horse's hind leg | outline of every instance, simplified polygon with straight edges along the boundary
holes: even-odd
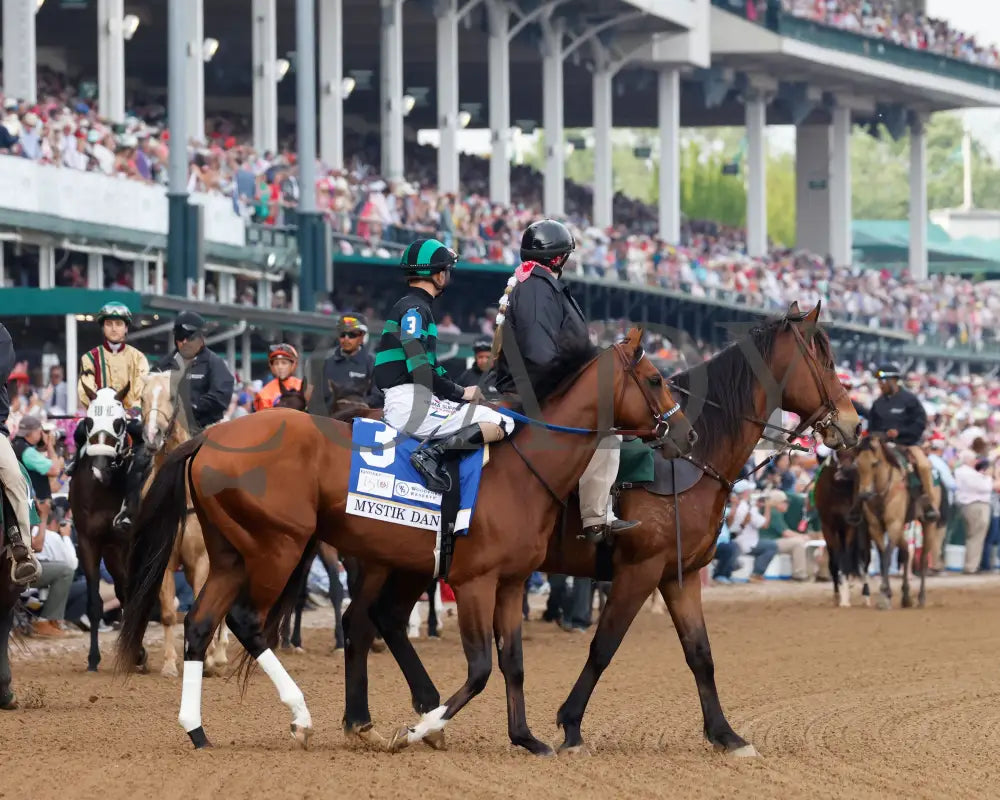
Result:
[[[663,579],[659,585],[673,621],[689,667],[694,675],[703,715],[705,737],[717,750],[729,752],[737,756],[758,756],[756,749],[733,730],[723,712],[714,677],[714,662],[703,614],[700,581],[695,579],[685,580],[683,586],[670,579]]]
[[[558,749],[561,754],[586,753],[581,733],[582,720],[589,700],[603,672],[607,668],[636,615],[655,589],[664,568],[663,559],[637,564],[625,564],[617,567],[607,603],[600,616],[595,634],[590,646],[586,663],[568,697],[557,712],[557,724],[564,730],[564,741]]]
[[[905,531],[901,530],[898,537],[899,557],[903,572],[901,596],[901,608],[911,608],[913,605],[910,589],[910,580],[911,562],[909,546],[906,537]]]
[[[378,597],[388,577],[388,571],[381,567],[373,566],[363,571],[352,568],[349,572],[351,601],[343,617],[345,636],[345,709],[342,723],[345,734],[349,739],[356,738],[365,744],[378,749],[385,749],[389,743],[373,728],[368,701],[368,654],[376,633],[376,625],[370,614],[372,606]]]
[[[88,535],[80,535],[79,540],[80,560],[82,564],[87,586],[87,613],[90,624],[90,644],[87,671],[96,672],[101,659],[98,636],[99,628],[103,615],[103,603],[100,596],[100,556],[99,549]]]
[[[202,726],[201,711],[202,678],[204,671],[204,660],[209,644],[218,625],[232,606],[245,580],[246,574],[239,556],[234,552],[230,552],[224,563],[217,564],[209,574],[205,584],[185,618],[185,655],[183,675],[181,704],[178,720],[198,750],[210,745]]]
[[[301,625],[303,613],[307,597],[308,571],[303,576],[303,580],[294,610],[294,623],[292,624],[291,639],[291,644],[295,653],[304,653],[305,651],[302,645]]]
[[[176,622],[176,611],[174,602],[176,595],[174,572],[175,564],[170,563],[163,576],[159,594],[161,622],[164,639],[164,653],[161,674],[164,677],[174,678],[178,677],[177,659],[174,636],[174,626]]]
[[[324,557],[323,561],[326,567],[329,581],[329,598],[333,607],[335,619],[334,632],[334,650],[343,650],[345,646],[343,615],[344,588],[340,581],[339,570],[339,560],[335,559],[330,563]]]
[[[14,608],[13,605],[0,611],[0,710],[16,710],[18,706],[16,696],[11,687],[12,679],[9,657],[9,637],[14,619]],[[4,559],[0,557],[0,569],[9,570],[9,565]]]
[[[524,595],[524,583],[518,579],[500,586],[497,593],[497,606],[494,613],[494,634],[500,667],[505,679],[507,696],[508,730],[510,741],[536,755],[553,755],[551,747],[533,736],[527,722],[523,687],[524,677],[522,642],[522,599]]]

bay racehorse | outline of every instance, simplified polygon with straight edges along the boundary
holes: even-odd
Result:
[[[850,607],[851,582],[856,579],[861,582],[864,605],[870,605],[870,593],[868,577],[871,549],[866,525],[864,519],[855,524],[852,516],[856,503],[857,470],[853,463],[853,457],[846,454],[841,454],[839,464],[828,462],[821,467],[815,479],[814,500],[826,546],[835,602],[841,607]]]
[[[182,374],[179,370],[148,374],[141,397],[141,409],[144,441],[152,460],[151,470],[144,489],[144,493],[167,456],[179,446],[190,439],[190,425],[183,403],[175,402],[177,384]],[[176,538],[163,576],[159,594],[160,616],[164,639],[164,653],[161,674],[165,677],[178,677],[174,629],[177,619],[175,574],[178,567],[183,567],[185,577],[196,596],[205,583],[209,569],[209,559],[198,520],[191,513],[182,535]],[[209,675],[224,675],[228,661],[228,631],[224,623],[209,644],[205,662],[205,672]],[[186,509],[190,506],[186,497]]]
[[[81,422],[87,429],[86,450],[78,458],[77,467],[70,483],[69,502],[77,532],[79,558],[87,583],[87,613],[90,623],[90,645],[87,671],[97,671],[101,659],[98,636],[98,630],[103,613],[103,605],[100,595],[100,566],[102,559],[114,581],[114,592],[124,608],[125,603],[129,534],[113,523],[125,497],[128,463],[124,456],[127,448],[126,435],[126,413],[122,402],[131,388],[127,385],[118,392],[108,387],[94,391],[85,386],[90,402],[85,419]],[[145,650],[140,647],[135,653],[133,665],[141,672],[147,671]]]
[[[674,377],[670,383],[699,435],[687,467],[693,471],[687,490],[677,496],[654,494],[642,488],[624,489],[620,496],[620,517],[642,521],[641,526],[618,538],[609,559],[613,580],[584,669],[556,718],[566,737],[559,751],[574,753],[584,749],[580,728],[588,700],[637,613],[651,593],[659,589],[667,605],[698,689],[706,739],[718,749],[750,756],[756,751],[732,729],[722,710],[714,677],[714,665],[703,615],[699,570],[712,561],[722,515],[733,484],[764,432],[777,427],[766,421],[777,407],[800,416],[798,431],[783,431],[793,439],[810,427],[822,433],[827,446],[841,448],[855,444],[861,421],[836,375],[827,335],[818,327],[819,306],[804,315],[794,303],[786,316],[763,323],[709,361]],[[365,564],[371,573],[344,615],[348,631],[345,729],[371,723],[367,695],[367,666],[365,660],[351,657],[351,641],[370,635],[370,618],[378,623],[391,649],[405,629],[389,630],[395,619],[387,609],[391,604],[392,576],[386,568]],[[580,514],[573,504],[566,511],[567,527],[553,529],[541,571],[607,579],[595,546],[579,539]],[[433,685],[415,672],[407,674],[408,660],[400,663],[416,704],[437,692]],[[380,735],[367,734],[366,743],[398,750],[404,740],[398,733],[388,745]],[[519,745],[516,708],[508,707],[510,740]]]
[[[413,530],[402,536],[398,525],[346,514],[351,435],[349,424],[278,408],[217,426],[181,446],[166,460],[142,504],[131,561],[138,589],[131,594],[119,640],[119,667],[125,668],[142,648],[142,632],[172,543],[184,520],[184,494],[188,483],[211,557],[211,574],[185,622],[185,674],[179,720],[197,748],[209,743],[201,724],[201,669],[209,637],[224,615],[251,657],[270,676],[293,715],[292,735],[305,747],[311,735],[312,721],[301,692],[273,653],[279,621],[295,601],[302,574],[311,560],[317,538],[368,562],[387,564],[396,571],[394,578],[415,599],[425,588],[434,563],[435,532]],[[524,708],[521,636],[523,582],[542,559],[559,510],[552,497],[565,498],[577,484],[595,450],[602,423],[648,439],[666,437],[680,453],[689,451],[691,428],[641,347],[642,330],[632,329],[624,341],[571,366],[566,381],[545,400],[543,410],[550,425],[586,427],[594,432],[573,442],[575,447],[552,447],[570,435],[528,428],[494,451],[482,484],[469,534],[456,543],[450,581],[455,590],[461,634],[468,664],[468,680],[442,705],[436,693],[417,709],[424,717],[407,736],[413,742],[435,734],[485,686],[492,668],[491,633],[496,635],[519,744],[538,754],[552,750],[530,733]],[[367,653],[371,641],[347,643]],[[512,497],[518,498],[516,520],[509,511]],[[397,609],[405,622],[413,605]],[[427,675],[417,657],[413,668]]]
[[[907,532],[908,525],[917,518],[917,505],[910,489],[911,475],[888,449],[889,445],[878,435],[866,435],[862,441],[855,459],[858,475],[858,493],[871,541],[879,552],[881,582],[878,603],[880,609],[890,609],[892,594],[889,576],[890,559],[894,548],[898,548],[900,567],[902,571],[901,606],[906,609],[913,606],[910,590],[911,561]],[[931,541],[940,542],[940,537],[932,531],[931,536],[926,536],[920,566],[919,607],[924,607],[926,599],[926,579],[928,555],[932,546]],[[930,500],[937,510],[941,504],[941,486],[934,486]],[[936,523],[928,523],[926,528],[942,524],[940,520]]]

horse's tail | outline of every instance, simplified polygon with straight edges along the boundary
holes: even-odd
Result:
[[[117,673],[127,673],[135,666],[142,647],[142,639],[159,592],[176,538],[182,532],[187,519],[186,476],[188,464],[203,444],[206,435],[200,434],[177,447],[162,463],[143,500],[133,528],[135,532],[129,555],[127,574],[129,578],[120,634],[118,639],[115,669]]]
[[[293,571],[280,595],[268,613],[262,629],[263,638],[268,647],[273,648],[277,647],[281,622],[294,610],[298,602],[318,547],[318,539],[314,535],[306,545],[298,563]],[[237,674],[240,678],[243,692],[245,690],[255,664],[255,660],[248,651],[244,650],[237,665]]]

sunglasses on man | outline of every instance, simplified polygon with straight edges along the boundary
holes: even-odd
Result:
[[[340,338],[347,338],[354,339],[361,338],[364,334],[360,332],[351,332],[344,332],[340,333]]]

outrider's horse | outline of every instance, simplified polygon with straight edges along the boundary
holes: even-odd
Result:
[[[190,426],[183,403],[176,402],[176,383],[181,373],[176,371],[149,374],[141,396],[141,409],[144,441],[152,458],[152,467],[146,485],[147,489],[167,456],[191,437]],[[179,565],[183,567],[185,576],[195,595],[201,591],[209,571],[209,559],[198,520],[190,514],[182,536],[176,538],[164,573],[159,593],[160,617],[164,638],[164,656],[160,674],[166,677],[178,677],[177,658],[174,635],[174,626],[177,622],[175,573]],[[206,674],[224,674],[228,662],[227,647],[229,639],[227,627],[222,623],[217,636],[213,637],[206,655]]]
[[[845,454],[840,457],[840,464],[828,463],[822,466],[815,480],[814,499],[826,545],[835,601],[841,607],[850,607],[851,580],[856,579],[862,583],[862,592],[865,605],[870,605],[870,592],[868,578],[870,559],[870,542],[864,522],[852,525],[852,512],[855,508],[857,472],[852,459]]]
[[[127,576],[128,534],[112,523],[120,509],[127,490],[126,483],[128,464],[124,457],[126,449],[125,412],[122,402],[131,387],[127,385],[117,393],[108,387],[95,391],[85,388],[90,401],[86,418],[80,423],[87,427],[87,443],[70,483],[69,500],[78,537],[79,556],[86,580],[88,597],[87,610],[91,629],[88,671],[97,671],[101,659],[98,638],[98,629],[103,613],[103,605],[99,591],[102,558],[113,579],[115,594],[124,607]],[[140,647],[134,654],[133,665],[141,672],[147,671],[145,650]]]
[[[666,602],[694,677],[702,707],[705,737],[718,749],[749,755],[756,751],[731,728],[723,713],[714,678],[714,666],[704,620],[698,571],[712,560],[722,515],[733,484],[765,430],[777,428],[767,421],[776,407],[795,413],[802,420],[797,431],[778,430],[795,438],[811,426],[822,433],[827,446],[839,448],[855,444],[861,421],[836,375],[827,337],[818,326],[819,306],[803,315],[794,303],[785,317],[766,322],[704,364],[675,376],[671,382],[698,434],[693,456],[674,473],[688,488],[676,495],[654,494],[640,487],[621,491],[620,517],[643,521],[641,526],[617,538],[611,562],[614,580],[583,670],[556,719],[566,735],[560,751],[578,752],[584,749],[580,729],[588,700],[644,601],[658,588]],[[578,539],[580,515],[573,507],[567,513],[568,527],[552,532],[542,570],[560,574],[607,578],[595,547]],[[364,586],[347,611],[348,640],[363,636],[364,619],[374,616],[388,642],[401,634],[389,630],[392,618],[380,609],[387,603],[375,581]],[[351,659],[349,645],[346,675],[347,707],[345,726],[362,717],[369,723],[366,662]],[[416,672],[406,674],[407,661],[401,663],[415,701],[437,691]],[[510,740],[519,745],[517,709],[508,706]],[[366,741],[377,746],[384,742],[371,734]],[[391,746],[399,749],[399,736]]]
[[[271,650],[282,615],[294,604],[301,576],[311,560],[317,538],[368,562],[388,564],[407,604],[392,610],[405,622],[433,567],[436,533],[413,530],[404,534],[396,524],[346,514],[350,448],[330,446],[331,442],[351,443],[350,425],[279,408],[217,426],[178,448],[164,463],[143,504],[131,564],[137,577],[119,639],[119,665],[124,669],[142,648],[142,634],[172,544],[184,519],[184,499],[187,482],[211,558],[210,576],[185,621],[185,672],[180,721],[197,748],[209,743],[200,722],[201,669],[209,638],[223,616],[250,655],[271,678],[293,715],[292,736],[306,746],[313,726],[302,694]],[[482,484],[470,533],[456,544],[450,580],[455,591],[469,675],[464,685],[442,705],[436,691],[419,702],[422,720],[405,734],[409,742],[436,733],[484,687],[492,669],[491,634],[496,634],[517,743],[538,754],[552,751],[528,729],[524,707],[521,638],[521,603],[524,581],[542,559],[560,507],[552,498],[566,498],[577,484],[594,452],[607,406],[617,431],[650,439],[666,436],[680,452],[688,452],[691,428],[641,347],[642,330],[632,329],[624,341],[574,367],[573,381],[549,397],[543,407],[550,425],[587,427],[594,433],[576,438],[571,448],[550,446],[571,434],[542,435],[534,428],[519,432],[511,442],[496,448]],[[360,648],[366,656],[370,643],[350,640],[347,649]],[[510,513],[511,497],[518,499],[516,520]]]
[[[4,540],[0,537],[0,710],[14,710],[18,708],[17,699],[12,687],[12,678],[9,655],[10,636],[14,620],[14,613],[23,587],[14,583],[12,579],[12,563],[8,548],[2,545]],[[15,519],[14,510],[0,487],[0,501],[3,505],[1,519],[6,520]]]
[[[901,606],[906,609],[913,606],[909,585],[910,569],[909,545],[906,534],[907,526],[917,517],[915,500],[910,490],[910,475],[895,456],[887,451],[888,446],[879,435],[868,435],[863,440],[855,459],[858,475],[858,492],[870,538],[879,552],[881,581],[878,608],[890,609],[892,594],[889,577],[890,558],[894,547],[899,550],[899,564],[902,570]],[[934,533],[926,537],[920,567],[920,582],[918,605],[923,608],[926,598],[926,578],[930,539],[938,539]],[[941,489],[938,485],[934,490],[930,499],[940,515]]]

